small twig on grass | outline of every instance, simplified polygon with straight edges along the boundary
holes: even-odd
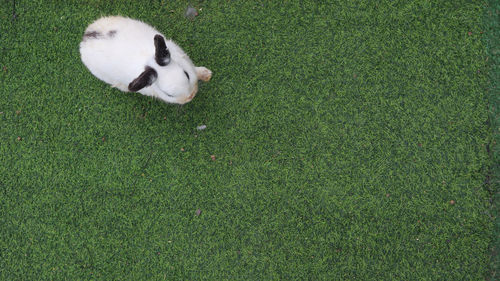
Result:
[[[11,1],[13,2],[12,15],[12,21],[15,21],[17,17],[16,10],[16,0]]]

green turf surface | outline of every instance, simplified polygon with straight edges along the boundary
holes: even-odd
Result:
[[[485,3],[470,1],[334,1],[322,4],[317,1],[213,1],[193,2],[200,15],[191,21],[184,17],[187,1],[20,1],[3,1],[0,10],[0,280],[59,280],[96,279],[107,280],[272,280],[480,280],[492,276],[495,220],[490,201],[493,191],[487,180],[495,165],[487,150],[495,134],[491,127],[488,56],[488,30],[484,30]],[[80,60],[78,46],[86,26],[101,15],[121,14],[149,22],[184,48],[196,64],[210,68],[214,74],[210,83],[201,84],[198,96],[185,106],[168,105],[137,94],[118,92],[93,77]],[[195,129],[202,123],[208,127],[203,132]]]
[[[488,151],[493,162],[487,176],[487,180],[492,199],[491,212],[495,220],[495,224],[491,249],[492,256],[491,263],[491,270],[487,277],[488,280],[498,280],[500,277],[500,86],[499,88],[500,77],[500,2],[493,0],[489,0],[484,11],[484,18],[485,28],[488,32],[484,40],[487,48],[488,72],[488,82],[486,91],[489,95],[490,101],[488,106],[489,112],[489,122],[492,132],[492,136]]]

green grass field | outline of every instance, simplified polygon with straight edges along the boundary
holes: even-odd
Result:
[[[481,1],[282,1],[191,1],[200,13],[193,21],[183,16],[189,3],[182,1],[3,1],[0,5],[0,280],[457,280],[498,279],[498,257],[493,249],[499,242],[500,224],[493,199],[498,189],[498,151],[495,146],[498,135],[497,87],[492,78],[498,78],[498,46],[493,36],[498,4]],[[207,66],[214,74],[210,83],[202,83],[196,99],[183,106],[167,104],[135,93],[123,93],[94,78],[81,62],[78,47],[86,26],[99,17],[116,13],[147,21],[182,46],[196,64]],[[197,131],[198,125],[206,125],[208,129]]]

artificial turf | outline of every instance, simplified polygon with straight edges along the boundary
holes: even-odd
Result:
[[[488,104],[489,117],[488,121],[492,132],[488,150],[492,163],[486,178],[488,189],[491,195],[491,214],[494,220],[494,229],[491,250],[492,256],[489,275],[487,274],[486,279],[491,280],[495,280],[499,278],[500,274],[500,86],[499,88],[500,77],[500,2],[493,0],[489,0],[486,4],[484,11],[484,21],[485,29],[489,32],[484,39],[487,51],[488,69],[488,80],[486,90],[489,96],[489,106]]]
[[[486,180],[495,166],[489,150],[494,135],[489,110],[487,45],[484,18],[486,3],[473,1],[199,1],[189,3],[200,12],[192,21],[183,16],[189,4],[183,1],[11,1],[0,4],[0,280],[75,280],[79,279],[126,280],[477,280],[492,277],[491,247],[495,244],[491,183]],[[213,70],[212,82],[202,84],[194,101],[181,107],[113,89],[92,76],[80,60],[78,46],[87,25],[102,15],[122,14],[150,23],[182,46],[195,63]],[[200,125],[208,126],[202,132],[195,128]]]

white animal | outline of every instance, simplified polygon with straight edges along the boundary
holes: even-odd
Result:
[[[209,81],[213,72],[204,67],[196,67],[184,51],[171,40],[166,40],[162,34],[146,23],[136,20],[120,16],[110,16],[101,18],[89,25],[85,31],[80,47],[81,59],[91,73],[101,80],[125,92],[138,92],[144,95],[155,97],[169,103],[183,104],[192,100],[198,91],[198,80]]]

